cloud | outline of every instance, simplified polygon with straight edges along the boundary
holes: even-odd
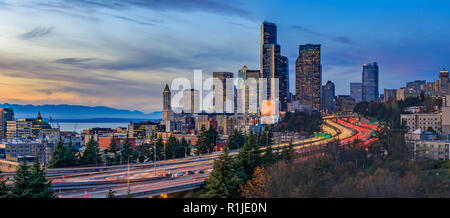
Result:
[[[112,16],[114,17],[118,19],[119,19],[131,22],[138,24],[151,26],[155,26],[157,24],[153,23],[152,23],[144,21],[140,21],[132,18],[121,16]]]
[[[345,44],[349,44],[350,45],[355,44],[355,42],[353,40],[346,36],[337,36],[339,37],[335,37],[334,40],[341,43]]]
[[[314,35],[322,36],[324,35],[320,33],[312,30],[308,28],[298,25],[292,25],[291,28],[302,32],[308,33]]]
[[[346,36],[336,36],[338,37],[331,36],[327,34],[321,33],[305,27],[304,26],[296,25],[292,25],[291,28],[296,30],[299,31],[307,33],[313,35],[327,38],[327,39],[331,40],[344,44],[350,45],[355,43],[350,37]]]
[[[201,11],[211,13],[226,15],[237,15],[243,17],[250,18],[251,16],[250,12],[239,7],[233,4],[234,0],[223,1],[215,0],[169,0],[171,1],[163,0],[110,0],[106,1],[102,0],[60,0],[56,3],[50,4],[38,4],[41,6],[64,8],[72,7],[85,8],[104,8],[116,10],[122,10],[136,7],[162,11],[180,11],[184,12]]]
[[[37,38],[40,38],[48,35],[52,33],[54,28],[55,27],[37,27],[30,31],[19,35],[19,37],[25,40],[29,40]]]
[[[95,58],[61,58],[63,59],[59,59],[55,60],[55,63],[65,64],[72,65],[77,65],[81,64],[95,60]]]

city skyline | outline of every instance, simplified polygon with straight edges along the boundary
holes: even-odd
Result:
[[[44,3],[36,1],[4,1],[0,2],[0,22],[5,28],[0,37],[0,99],[1,103],[36,104],[78,104],[91,106],[100,105],[148,112],[162,110],[162,100],[161,91],[166,83],[178,76],[192,78],[192,69],[203,69],[208,76],[212,76],[212,72],[233,72],[236,76],[239,69],[246,65],[251,69],[259,69],[260,24],[265,20],[276,24],[278,28],[277,43],[281,45],[283,53],[289,60],[290,91],[295,93],[295,60],[298,55],[298,46],[302,44],[321,44],[323,81],[332,81],[336,86],[336,95],[346,95],[350,94],[349,83],[361,81],[362,64],[372,62],[379,63],[379,90],[404,87],[407,82],[418,80],[435,81],[440,70],[448,67],[449,39],[441,36],[447,35],[446,22],[450,15],[443,13],[449,9],[449,3],[436,1],[436,6],[410,1],[406,7],[401,1],[389,3],[383,1],[369,4],[349,1],[342,4],[330,6],[325,2],[290,2],[282,6],[276,6],[276,2],[256,1],[230,1],[226,3],[214,1],[193,2],[177,0],[178,4],[167,4],[156,2],[140,5],[134,1],[111,1],[101,4],[97,1],[67,1],[55,0]],[[420,18],[411,18],[410,13],[426,15]],[[303,15],[297,15],[298,10],[302,11]],[[389,18],[392,22],[384,23]]]

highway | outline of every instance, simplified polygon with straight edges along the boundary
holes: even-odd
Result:
[[[157,196],[163,193],[167,194],[169,193],[195,189],[201,187],[204,180],[208,177],[213,165],[213,161],[219,157],[220,152],[198,156],[175,159],[150,163],[100,167],[80,167],[53,169],[47,170],[48,178],[52,181],[54,189],[58,198],[104,198],[110,189],[116,192],[116,196],[121,197],[127,196],[128,194],[132,197],[140,197]],[[310,138],[293,142],[294,148],[298,153],[308,154],[312,152],[321,152],[326,144],[333,141],[338,141],[341,145],[355,141],[357,139],[363,143],[370,140],[370,133],[377,126],[361,124],[359,125],[353,124],[357,121],[352,118],[345,118],[325,117],[322,127],[322,132],[331,133],[332,137],[327,139],[323,138]],[[275,152],[280,151],[284,146],[288,146],[289,142],[272,145]],[[178,174],[180,175],[176,178],[171,178],[168,174]],[[236,155],[238,150],[232,150],[229,155]]]

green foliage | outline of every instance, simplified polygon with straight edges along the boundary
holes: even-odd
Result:
[[[16,172],[14,179],[14,187],[12,191],[12,196],[15,198],[53,198],[54,196],[53,190],[50,188],[52,187],[51,182],[47,181],[45,177],[46,175],[43,169],[40,168],[40,162],[36,159],[34,163],[31,167],[28,165],[26,159],[22,162]]]
[[[77,159],[75,155],[75,152],[71,143],[66,147],[63,143],[61,139],[58,142],[52,155],[52,158],[49,163],[48,168],[57,168],[68,167],[73,166],[77,164]]]
[[[203,126],[202,125],[201,132],[201,133],[198,138],[198,141],[195,147],[196,149],[195,153],[196,155],[208,153],[212,152],[217,143],[218,138],[218,134],[216,130],[212,127],[211,126],[208,130]]]
[[[206,192],[205,197],[214,198],[234,198],[238,197],[238,184],[240,183],[239,179],[233,171],[233,160],[230,156],[227,148],[225,145],[225,150],[220,156],[218,160],[214,161],[213,167],[214,169],[211,173],[209,177],[205,182]]]
[[[101,157],[99,154],[98,142],[94,140],[91,138],[88,142],[82,155],[80,159],[80,163],[83,165],[89,165],[101,163]]]
[[[320,132],[320,127],[323,122],[321,114],[317,112],[314,112],[310,115],[303,112],[298,112],[298,111],[293,113],[287,112],[281,122],[276,126],[277,130],[283,132],[285,131],[298,132],[303,135],[308,136],[316,132]]]
[[[113,189],[109,189],[109,190],[106,195],[107,198],[115,198],[115,194],[118,192],[111,190]]]
[[[256,143],[260,146],[265,146],[272,145],[273,143],[273,132],[271,127],[267,125],[266,125],[263,130],[258,137],[258,142]]]
[[[235,149],[242,148],[246,141],[246,137],[244,133],[240,130],[236,129],[234,129],[232,133],[230,135],[227,141],[227,146],[231,149]]]
[[[7,181],[4,177],[0,175],[0,198],[7,198],[11,196],[10,190],[11,191],[6,185],[6,181]],[[0,174],[2,173],[0,170]]]
[[[293,160],[295,156],[295,154],[292,142],[290,142],[288,146],[284,146],[282,149],[280,156],[280,160],[284,161],[289,162]]]

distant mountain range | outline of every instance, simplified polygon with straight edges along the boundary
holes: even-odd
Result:
[[[13,108],[16,120],[18,118],[36,118],[39,110],[44,120],[48,120],[50,116],[54,121],[65,122],[77,121],[78,122],[125,122],[139,120],[154,120],[161,119],[162,115],[160,111],[149,113],[144,113],[140,111],[133,110],[135,111],[110,108],[105,106],[95,106],[95,107],[76,105],[68,105],[64,104],[58,105],[28,105],[10,104],[6,103],[4,104],[0,104],[0,108]]]

